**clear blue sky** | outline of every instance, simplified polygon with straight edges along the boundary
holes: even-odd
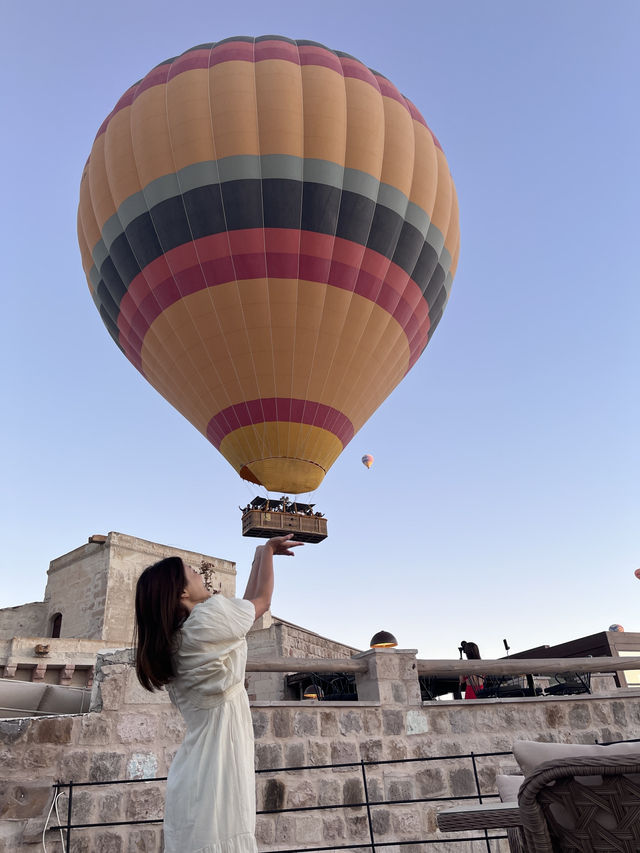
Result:
[[[436,2],[212,3],[198,0],[52,4],[39,1],[4,5],[2,37],[2,147],[3,390],[1,607],[42,599],[49,560],[84,543],[89,535],[114,530],[234,560],[243,585],[255,542],[241,538],[239,507],[255,494],[205,440],[144,381],[113,344],[94,309],[82,270],[75,232],[79,179],[96,130],[123,91],[160,61],[199,43],[237,35],[274,33],[317,41],[354,55],[390,78],[418,106],[443,145],[457,186],[461,213],[461,257],[451,299],[433,340],[414,369],[343,453],[313,498],[329,519],[330,539],[279,561],[274,613],[361,648],[382,627],[425,657],[456,657],[460,639],[477,641],[484,657],[500,656],[505,636],[514,650],[571,639],[618,624],[640,631],[640,584],[632,574],[639,565],[638,351],[640,246],[638,207],[640,138],[638,112],[640,6],[636,1]],[[364,451],[376,455],[370,472],[359,463]]]

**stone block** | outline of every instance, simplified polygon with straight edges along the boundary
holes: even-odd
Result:
[[[360,712],[364,730],[367,735],[379,735],[382,731],[381,713],[379,709],[365,709]]]
[[[340,713],[338,723],[340,734],[345,735],[362,732],[363,728],[362,721],[359,713],[355,710],[351,710],[345,713]]]
[[[355,763],[359,761],[357,751],[357,746],[355,742],[333,741],[331,743],[331,764],[338,764]]]
[[[124,768],[125,758],[122,754],[114,752],[98,752],[92,755],[89,774],[89,781],[110,781],[122,778]]]
[[[385,787],[386,799],[395,802],[414,798],[414,781],[410,778],[407,777],[403,778],[385,778]]]
[[[124,689],[122,695],[122,703],[125,705],[141,705],[146,707],[150,705],[170,705],[170,700],[166,691],[162,690],[150,692],[143,688],[138,680],[134,667],[128,667],[125,669],[118,667],[117,675],[109,672],[110,679],[115,677],[124,681]],[[113,667],[109,667],[109,671]]]
[[[383,741],[379,738],[374,739],[369,739],[360,743],[359,746],[361,759],[366,762],[370,762],[382,760],[383,754]]]
[[[256,740],[264,737],[267,733],[269,729],[269,718],[267,714],[261,711],[252,710],[252,718],[254,737]]]
[[[158,776],[158,758],[155,753],[151,752],[139,753],[136,752],[131,755],[127,762],[126,779],[150,779]]]
[[[622,702],[612,702],[611,706],[613,714],[613,719],[615,724],[624,728],[627,726],[627,717],[625,708],[625,704]],[[582,704],[586,704],[586,702]]]
[[[92,853],[123,853],[124,849],[124,841],[122,835],[116,832],[111,831],[109,832],[101,832],[94,837],[93,848]]]
[[[475,777],[471,768],[461,767],[449,771],[449,783],[452,796],[466,796],[476,793]]]
[[[15,784],[10,781],[0,783],[0,820],[22,820],[45,815],[51,802],[53,791],[50,784],[44,784],[33,781]]]
[[[65,750],[60,757],[59,770],[61,780],[67,781],[82,782],[87,779],[90,756],[88,750]]]
[[[66,744],[70,743],[72,738],[73,718],[69,716],[64,716],[56,717],[52,716],[32,719],[28,740],[34,743],[47,744]]]
[[[256,821],[256,828],[255,832],[256,840],[261,847],[265,846],[268,847],[274,844],[276,835],[275,830],[275,819],[270,816],[257,816]]]
[[[342,800],[344,804],[352,804],[363,803],[365,798],[362,779],[359,777],[352,777],[344,781],[343,784]]]
[[[383,710],[382,714],[383,730],[384,734],[389,735],[396,735],[403,734],[405,729],[404,716],[404,712],[400,710]]]
[[[127,853],[156,853],[161,849],[160,844],[160,829],[133,829],[129,831],[128,836]]]
[[[550,729],[557,729],[565,726],[567,720],[565,706],[564,704],[558,702],[547,705],[544,709],[544,713],[545,725]]]
[[[403,759],[407,757],[408,752],[406,740],[402,738],[390,738],[387,744],[387,757],[390,759]]]
[[[283,766],[283,753],[281,744],[268,743],[263,744],[256,744],[255,752],[256,764],[256,770],[279,768]]]
[[[24,767],[28,769],[41,769],[55,765],[58,754],[58,750],[52,746],[33,746],[24,751],[22,762]]]
[[[94,683],[94,697],[92,697],[92,706],[99,710],[119,710],[124,702],[126,677],[128,671],[128,667],[124,665],[112,665],[103,668],[100,672],[101,678]]]
[[[429,732],[429,715],[421,710],[411,709],[406,712],[406,733],[411,736],[420,735]]]
[[[295,833],[297,842],[307,845],[312,844],[319,844],[323,838],[322,834],[323,830],[322,818],[318,815],[306,814],[297,815]]]
[[[306,763],[305,748],[304,742],[293,742],[285,745],[285,766],[290,767],[298,767],[305,766]]]
[[[387,835],[391,828],[391,814],[389,810],[382,808],[374,808],[371,813],[372,823],[375,837]]]
[[[275,778],[265,780],[259,789],[260,795],[258,802],[262,802],[259,810],[268,811],[274,811],[282,809],[284,807],[286,787],[283,781]]]
[[[378,775],[375,776],[371,775],[377,771],[369,768],[367,770],[367,785],[369,800],[371,803],[380,802],[385,799],[384,792],[384,786],[382,777]]]
[[[437,710],[430,706],[425,712],[428,716],[430,731],[435,734],[449,734],[451,731],[451,717],[456,716],[459,709],[457,708],[451,710],[443,711]]]
[[[293,719],[293,734],[298,737],[313,737],[318,735],[318,716],[316,710],[310,709],[303,711],[295,711]]]
[[[16,719],[0,720],[0,742],[9,745],[13,744],[23,739],[28,731],[32,720],[19,718],[21,719]]]
[[[332,710],[330,711],[321,711],[320,716],[321,735],[324,737],[331,737],[339,734],[338,717],[338,713]]]
[[[150,820],[162,818],[164,810],[164,788],[157,786],[147,784],[139,788],[133,785],[128,785],[126,795],[126,816],[128,820]]]
[[[272,725],[275,738],[289,738],[292,734],[292,711],[288,708],[275,708],[272,714]]]
[[[113,789],[102,789],[104,792],[99,795],[98,809],[101,822],[108,822],[120,820],[123,816],[124,801],[124,797]]]
[[[584,701],[576,702],[570,709],[568,715],[568,723],[571,729],[585,729],[591,725],[591,717],[588,704]]]
[[[417,772],[415,776],[419,797],[432,797],[444,795],[446,792],[446,784],[443,770],[434,764],[431,764],[426,768]]]
[[[152,741],[156,739],[158,733],[157,716],[150,714],[130,713],[120,714],[116,728],[117,736],[121,743],[127,744]]]
[[[275,839],[278,844],[287,844],[289,845],[295,842],[296,838],[296,824],[295,817],[289,813],[285,815],[280,815],[276,818],[275,827]]]
[[[422,830],[421,817],[420,812],[413,808],[402,809],[401,807],[396,807],[392,814],[392,823],[394,834],[401,839],[412,838],[416,840],[420,839]]]
[[[326,815],[322,817],[322,824],[323,838],[324,842],[334,842],[344,840],[346,835],[346,831],[344,819],[339,815]]]
[[[478,730],[478,724],[477,720],[474,720],[474,714],[469,710],[463,708],[459,708],[456,713],[450,716],[450,729],[453,734],[469,734]]]
[[[20,754],[18,750],[4,749],[0,749],[0,767],[4,769],[12,769],[18,767]]]
[[[391,684],[391,693],[392,701],[396,704],[407,704],[407,687],[402,681],[393,681]]]
[[[370,838],[368,819],[366,813],[358,814],[351,813],[346,815],[345,822],[347,829],[347,837],[351,840],[362,841]]]
[[[308,763],[311,765],[326,765],[330,763],[330,748],[328,743],[317,741],[316,740],[308,742],[307,747]]]
[[[288,808],[300,808],[317,805],[317,793],[312,783],[308,780],[304,780],[298,782],[290,783],[287,793],[286,802]]]
[[[92,712],[82,716],[79,735],[78,738],[80,743],[91,745],[105,745],[111,742],[111,731],[110,722],[106,715]]]
[[[319,791],[318,802],[319,805],[333,805],[341,803],[341,785],[337,780],[324,777]]]

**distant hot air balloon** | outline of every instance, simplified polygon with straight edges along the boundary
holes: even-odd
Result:
[[[374,461],[374,457],[370,454],[365,454],[362,458],[362,463],[369,469],[370,469]]]
[[[415,106],[386,78],[347,55],[312,42],[265,36],[257,38],[239,37],[196,47],[160,64],[125,92],[98,131],[81,182],[78,227],[83,264],[93,299],[113,340],[144,377],[223,454],[242,478],[277,492],[297,494],[316,489],[340,452],[419,358],[441,317],[450,292],[458,257],[459,233],[456,193],[442,149]]]
[[[610,625],[608,630],[612,632],[624,632],[624,627],[619,624],[613,624],[611,625]]]
[[[634,574],[636,578],[640,579],[640,568],[639,568],[635,570]]]

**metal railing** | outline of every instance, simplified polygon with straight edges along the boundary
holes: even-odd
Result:
[[[265,774],[276,776],[287,773],[343,770],[349,768],[359,768],[364,796],[362,801],[257,810],[257,815],[282,814],[288,813],[364,809],[367,817],[368,839],[347,844],[331,844],[327,846],[314,846],[290,848],[277,848],[276,853],[318,853],[322,851],[345,850],[376,850],[392,846],[399,847],[419,844],[428,845],[463,843],[475,845],[481,843],[486,851],[494,850],[491,843],[508,837],[505,832],[483,830],[483,834],[461,838],[380,839],[376,837],[373,814],[380,807],[406,806],[416,804],[474,801],[480,804],[488,800],[499,798],[496,792],[482,792],[477,762],[489,758],[512,756],[510,751],[497,752],[472,752],[453,755],[338,763],[334,764],[271,768],[256,770],[258,776]],[[397,799],[372,799],[370,795],[371,772],[373,768],[394,765],[410,765],[414,767],[435,762],[454,762],[467,761],[471,767],[475,789],[473,793],[451,796],[432,796]],[[72,832],[107,827],[161,824],[162,818],[92,822],[73,822],[73,802],[74,792],[89,787],[137,784],[142,785],[166,781],[166,776],[145,779],[123,779],[108,781],[81,782],[57,782],[53,785],[55,802],[67,793],[66,821],[59,820],[58,824],[48,828],[48,832],[59,831],[65,835],[67,852],[71,849]]]

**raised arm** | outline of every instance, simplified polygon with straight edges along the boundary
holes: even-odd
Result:
[[[243,598],[251,601],[254,605],[257,619],[269,609],[274,588],[273,555],[280,555],[294,556],[292,549],[305,543],[293,541],[293,533],[282,537],[275,537],[270,539],[263,545],[257,547],[252,565],[251,571]]]

